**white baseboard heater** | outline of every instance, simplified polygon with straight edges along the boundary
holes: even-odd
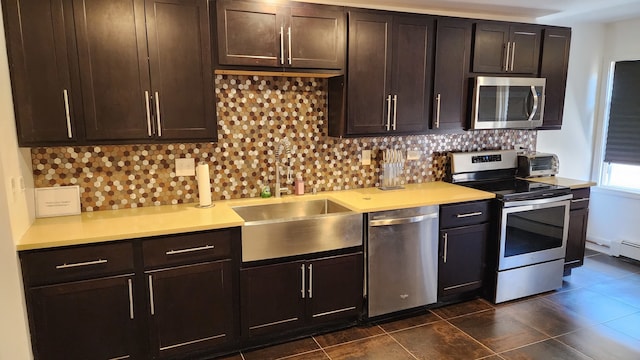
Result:
[[[640,261],[640,243],[636,243],[624,240],[615,240],[611,242],[611,256],[622,256],[634,259]]]

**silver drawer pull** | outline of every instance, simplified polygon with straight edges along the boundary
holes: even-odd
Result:
[[[457,214],[456,217],[459,218],[465,218],[469,217],[478,216],[484,214],[481,212],[472,212],[474,213]]]
[[[571,202],[574,203],[580,202],[589,201],[590,198],[581,198],[579,199],[572,199]]]
[[[176,250],[171,250],[166,252],[166,255],[171,255],[187,253],[192,252],[214,249],[214,245],[206,245],[206,246],[191,248]]]
[[[133,320],[134,320],[134,313],[133,294],[132,283],[132,279],[128,279],[128,287],[129,303],[130,319]]]
[[[61,265],[57,265],[55,269],[63,269],[79,267],[86,266],[96,265],[100,264],[104,264],[108,262],[108,260],[104,259],[99,259],[97,260],[84,262],[67,264],[67,263]]]

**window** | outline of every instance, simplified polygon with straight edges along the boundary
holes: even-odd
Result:
[[[628,189],[640,192],[640,99],[638,95],[640,91],[640,60],[634,61],[619,61],[614,64],[612,85],[610,95],[608,123],[606,134],[601,180],[602,185]]]

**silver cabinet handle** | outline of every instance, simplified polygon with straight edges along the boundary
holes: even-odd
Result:
[[[128,285],[129,301],[130,319],[133,320],[134,318],[134,311],[133,298],[132,283],[132,279],[128,279]]]
[[[387,98],[387,113],[386,130],[389,131],[390,129],[391,109],[391,107],[392,96],[388,94]]]
[[[154,297],[153,282],[152,275],[148,275],[148,281],[150,304],[150,309],[151,315],[155,315],[155,308]]]
[[[436,121],[435,128],[439,128],[440,124],[440,119],[441,101],[441,94],[437,94],[436,99]]]
[[[59,269],[63,269],[79,267],[95,265],[101,264],[105,264],[109,261],[105,259],[98,259],[98,260],[83,262],[75,263],[71,263],[69,264],[65,263],[61,265],[58,265],[54,268]]]
[[[148,136],[151,137],[152,135],[151,118],[149,100],[149,91],[145,91],[145,101],[146,115],[148,131]]]
[[[303,263],[300,268],[301,270],[301,279],[302,277],[301,284],[301,296],[304,300],[305,296],[305,267]]]
[[[284,28],[282,25],[280,28],[280,49],[281,57],[280,61],[281,65],[284,65],[284,59],[285,55],[284,50]]]
[[[532,85],[531,88],[531,92],[533,96],[534,101],[533,103],[532,110],[529,116],[528,121],[532,121],[537,111],[538,107],[539,98],[537,92],[535,88],[536,87]]]
[[[291,26],[289,26],[288,29],[288,64],[291,65],[292,65],[292,37]]]
[[[421,215],[416,216],[399,218],[389,219],[369,220],[369,226],[373,227],[380,226],[384,226],[404,224],[419,222],[429,219],[435,219],[438,217],[438,213],[431,214]]]
[[[309,274],[308,294],[309,299],[311,299],[313,295],[312,292],[313,285],[312,284],[313,280],[312,265],[313,264],[309,264],[308,268]]]
[[[471,212],[473,213],[457,214],[456,217],[459,218],[465,218],[469,217],[478,216],[483,214],[483,212]]]
[[[392,128],[395,132],[396,128],[397,114],[397,104],[398,98],[397,94],[393,96],[393,103],[394,107],[393,114],[393,123]]]
[[[510,71],[514,72],[514,64],[515,56],[516,42],[513,42],[512,48],[511,51],[511,58]]]
[[[165,252],[166,255],[173,255],[200,251],[207,250],[211,250],[215,248],[215,246],[213,245],[207,245],[205,246],[190,248],[175,250],[170,250]]]
[[[444,233],[444,245],[443,262],[446,263],[447,263],[447,257],[448,239],[448,233]]]
[[[161,137],[162,135],[161,120],[160,107],[159,94],[156,90],[155,95],[156,117],[157,125],[158,129],[157,130],[157,135]]]
[[[510,52],[511,42],[507,42],[507,44],[505,56],[505,65],[504,70],[505,72],[508,71],[509,67],[509,56]]]
[[[66,121],[67,130],[67,134],[69,139],[73,138],[70,115],[70,109],[69,102],[68,93],[67,89],[63,89],[63,94],[65,111]]]

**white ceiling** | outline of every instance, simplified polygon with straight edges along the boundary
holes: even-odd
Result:
[[[497,19],[521,19],[526,21],[542,23],[560,23],[598,22],[605,23],[634,18],[640,18],[640,0],[368,0],[326,1],[302,0],[300,1],[318,2],[372,8],[418,12],[426,12],[438,15],[451,15]]]

